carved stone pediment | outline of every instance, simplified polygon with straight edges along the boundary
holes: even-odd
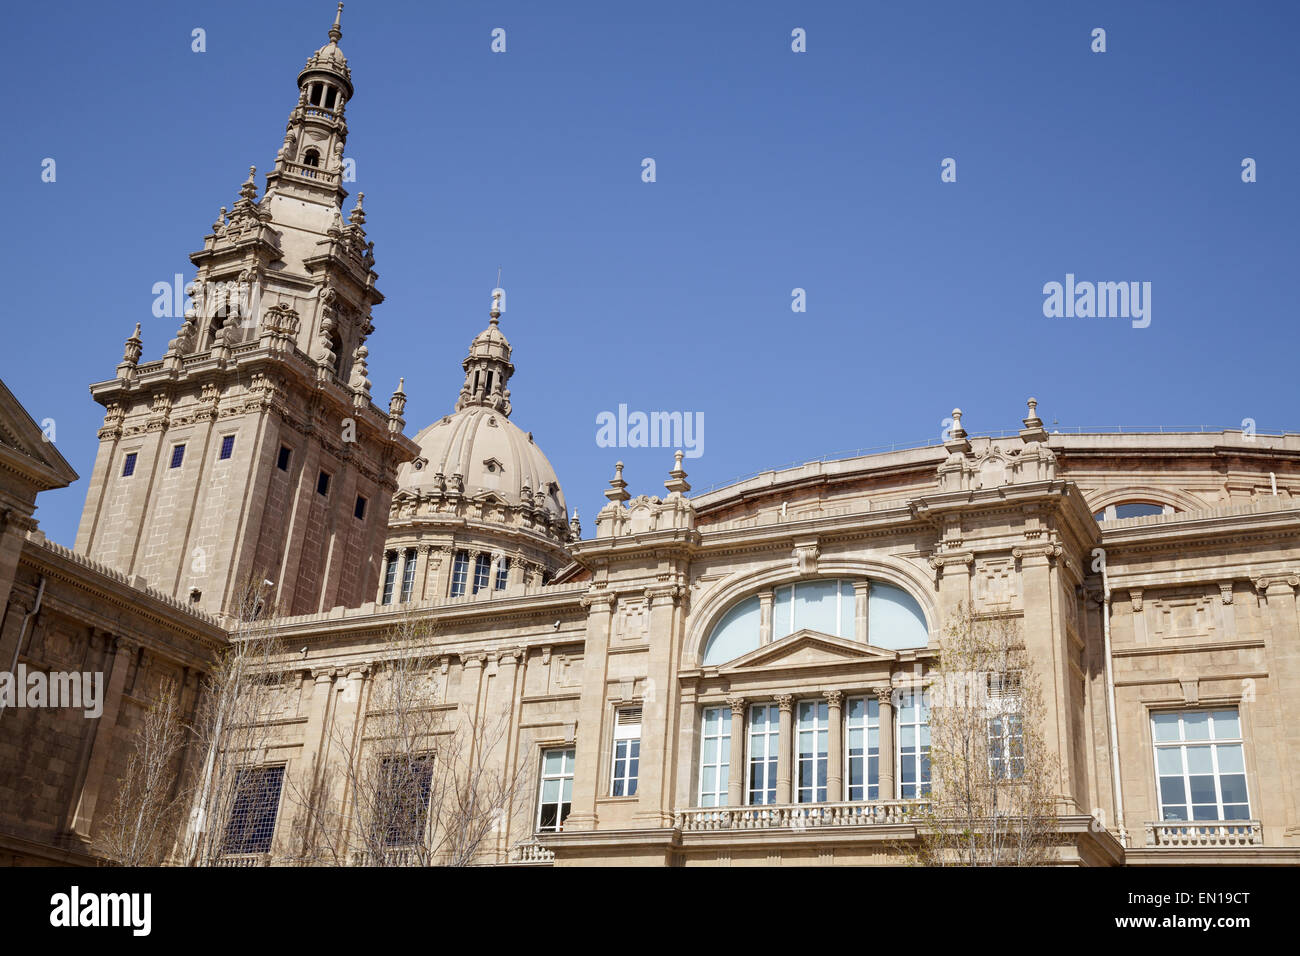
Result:
[[[884,662],[893,661],[897,658],[896,652],[807,629],[803,629],[774,642],[755,649],[718,667],[719,675],[737,675],[758,671],[813,668],[880,661]]]

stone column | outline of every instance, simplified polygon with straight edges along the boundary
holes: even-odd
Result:
[[[418,545],[417,552],[416,577],[412,593],[412,601],[424,601],[430,599],[427,593],[427,582],[432,546],[427,544]]]
[[[637,819],[653,826],[672,826],[672,743],[674,736],[672,698],[674,667],[677,651],[675,610],[681,595],[674,585],[647,588],[644,593],[647,611],[647,634],[650,646],[646,662],[646,679],[643,703],[640,773],[637,794],[640,801]]]
[[[313,685],[298,766],[295,770],[297,792],[307,794],[313,793],[315,780],[320,767],[325,761],[328,750],[326,742],[327,719],[330,707],[330,695],[334,686],[335,670],[331,668],[312,669]]]
[[[760,629],[759,634],[760,646],[769,643],[773,640],[773,620],[774,592],[770,589],[760,592]]]
[[[843,773],[842,701],[844,696],[841,691],[833,690],[825,693],[828,703],[828,721],[829,725],[828,746],[827,802],[839,802],[844,800]]]
[[[894,757],[894,711],[892,703],[893,688],[890,686],[876,688],[875,693],[878,704],[879,727],[878,762],[879,800],[895,800],[896,791]]]
[[[731,713],[731,729],[728,788],[728,806],[740,806],[744,804],[744,793],[746,745],[746,734],[745,721],[746,701],[742,696],[728,697]]]
[[[854,582],[855,616],[855,629],[854,636],[856,640],[862,643],[870,643],[869,624],[869,601],[870,583],[866,581]]]
[[[443,601],[450,596],[451,577],[455,561],[455,550],[451,547],[443,547],[439,549],[439,563],[432,587],[432,592],[428,594],[428,598]]]
[[[114,736],[126,678],[134,645],[119,637],[114,639],[112,664],[104,693],[103,710],[95,725],[93,746],[86,774],[74,816],[72,829],[82,840],[91,840],[93,822],[109,755],[114,748]]]
[[[602,734],[606,705],[607,664],[609,638],[616,596],[607,592],[585,595],[582,603],[589,609],[582,674],[582,688],[579,703],[574,782],[570,815],[566,824],[566,830],[594,830],[597,826],[595,802],[602,791],[600,768],[604,744]]]
[[[793,736],[792,695],[778,695],[776,699],[779,709],[779,727],[777,781],[776,804],[781,805],[791,803],[791,786],[792,758],[794,742]]]

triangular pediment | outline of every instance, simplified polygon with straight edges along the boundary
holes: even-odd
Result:
[[[808,629],[802,629],[776,641],[762,646],[719,666],[719,673],[733,673],[784,668],[811,668],[876,661],[894,661],[898,655],[893,651]]]
[[[0,380],[0,456],[7,466],[32,482],[38,490],[65,487],[78,477],[28,412]]]

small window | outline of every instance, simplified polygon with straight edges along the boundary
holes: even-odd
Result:
[[[503,557],[498,567],[495,579],[494,586],[495,590],[504,590],[507,588],[510,565],[510,561],[509,557]]]
[[[388,552],[385,557],[385,565],[381,604],[388,605],[392,603],[396,578],[398,559],[396,552]]]
[[[475,561],[472,591],[476,595],[479,591],[488,588],[491,559],[489,555],[481,553],[476,556]]]
[[[615,797],[636,795],[639,770],[642,707],[627,707],[617,711],[615,717],[613,763],[611,795]]]
[[[464,596],[468,566],[468,553],[464,550],[456,552],[453,563],[450,585],[450,597]]]
[[[329,491],[330,481],[331,476],[323,470],[319,472],[317,486],[317,493],[322,496],[327,496]]]
[[[319,106],[321,104],[322,96],[322,84],[316,83],[310,87],[310,101],[311,105]]]
[[[184,458],[185,444],[180,444],[173,447],[172,455],[170,464],[170,468],[175,469],[181,467]]]
[[[324,105],[326,109],[333,109],[335,106],[337,95],[337,90],[332,87],[327,87],[326,92]]]
[[[134,474],[137,460],[137,452],[130,452],[125,455],[122,473],[122,477],[128,477]]]
[[[288,470],[291,454],[291,449],[287,446],[282,445],[279,450],[277,461],[277,467],[279,470],[286,471]]]
[[[366,511],[367,500],[364,496],[358,495],[356,499],[354,510],[354,517],[359,520],[364,520]]]
[[[411,548],[404,551],[403,574],[400,598],[401,603],[405,603],[411,600],[413,592],[417,562],[417,549]]]
[[[235,438],[234,435],[223,436],[220,450],[219,459],[222,460],[230,459],[232,457]]]
[[[315,168],[319,166],[319,153],[314,149],[307,149],[303,156],[303,164],[307,166]]]

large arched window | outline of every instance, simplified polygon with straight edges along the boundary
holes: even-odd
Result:
[[[855,639],[855,594],[853,581],[841,579],[805,581],[773,588],[772,640],[776,641],[794,632],[807,629],[850,640]],[[868,615],[868,642],[875,646],[892,650],[922,647],[928,644],[928,629],[920,605],[901,588],[872,581],[869,592]],[[706,643],[703,664],[711,667],[732,660],[758,647],[760,642],[761,598],[756,594],[741,600],[730,608],[715,627]]]

